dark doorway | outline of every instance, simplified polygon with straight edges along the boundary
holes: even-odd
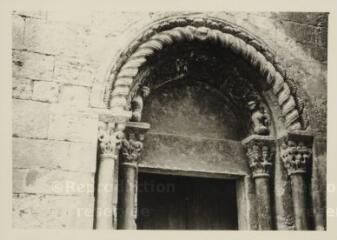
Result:
[[[137,223],[138,229],[221,229],[234,230],[238,229],[238,223],[236,197],[236,187],[235,180],[216,179],[178,176],[158,174],[140,173],[138,183],[138,216]]]

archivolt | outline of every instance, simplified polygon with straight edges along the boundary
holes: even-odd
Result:
[[[283,116],[285,120],[286,128],[294,130],[301,129],[301,118],[294,99],[288,85],[281,74],[267,58],[252,44],[247,43],[244,39],[245,35],[235,34],[232,32],[226,32],[226,28],[218,28],[222,24],[217,21],[203,20],[205,19],[189,22],[184,22],[183,26],[174,27],[166,30],[159,31],[153,30],[143,38],[141,42],[133,51],[128,58],[120,68],[114,78],[113,87],[112,91],[106,91],[105,100],[109,105],[110,108],[127,108],[127,98],[130,93],[130,89],[134,84],[135,77],[139,71],[140,67],[146,63],[148,57],[154,54],[162,49],[166,46],[179,42],[196,40],[203,41],[209,41],[220,44],[222,46],[230,49],[247,61],[256,68],[264,79],[272,88],[273,93],[277,96],[278,102]],[[255,42],[250,39],[250,43]]]

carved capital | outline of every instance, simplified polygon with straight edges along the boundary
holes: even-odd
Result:
[[[255,135],[253,135],[241,141],[246,148],[246,152],[249,162],[249,166],[251,169],[253,178],[262,177],[269,177],[272,164],[272,160],[274,155],[274,141],[271,137]]]
[[[122,141],[121,148],[121,155],[122,163],[136,164],[137,163],[142,151],[143,147],[143,141],[145,137],[145,134],[151,126],[147,123],[137,122],[129,122],[126,127],[125,130],[125,137]]]
[[[313,137],[310,135],[303,132],[297,132],[293,133],[289,133],[281,139],[281,157],[283,164],[289,175],[296,174],[302,174],[306,172],[308,162],[309,162],[312,156],[312,147]]]
[[[140,155],[143,148],[143,143],[140,141],[135,140],[137,139],[132,139],[132,138],[128,140],[127,139],[123,139],[122,144],[121,153],[123,157],[123,162],[136,163],[139,158]]]
[[[99,122],[98,133],[98,150],[99,154],[107,157],[114,158],[115,156],[115,151],[119,149],[120,148],[121,140],[123,139],[124,135],[122,130],[123,128],[122,124],[117,123],[113,122]]]

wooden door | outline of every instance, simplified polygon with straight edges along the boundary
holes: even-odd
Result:
[[[187,177],[157,174],[139,173],[138,212],[138,216],[137,223],[138,229],[229,229],[234,230],[238,228],[235,181],[231,180]]]

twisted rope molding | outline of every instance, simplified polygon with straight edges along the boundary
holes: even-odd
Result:
[[[203,41],[210,41],[219,44],[223,47],[228,48],[243,58],[256,68],[263,77],[267,84],[272,87],[272,91],[276,96],[284,118],[287,129],[293,130],[297,130],[301,129],[301,124],[300,115],[293,96],[292,96],[288,85],[281,74],[267,58],[253,46],[245,42],[244,40],[229,33],[203,26],[198,27],[189,25],[187,26],[177,27],[154,34],[146,41],[138,46],[135,51],[131,54],[116,76],[110,98],[110,108],[118,108],[125,109],[127,106],[127,99],[133,85],[135,78],[139,71],[140,67],[144,65],[149,57],[165,47],[179,42],[196,40]]]

